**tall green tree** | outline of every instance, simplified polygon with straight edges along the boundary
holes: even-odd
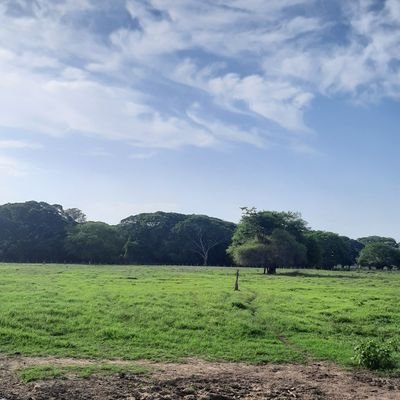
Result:
[[[376,243],[382,243],[387,245],[391,247],[397,248],[398,246],[396,240],[390,237],[374,236],[366,236],[368,237],[363,237],[356,240],[365,246],[369,244]]]
[[[63,262],[65,258],[64,242],[66,235],[68,229],[76,223],[68,216],[60,205],[53,205],[43,202],[30,201],[23,203],[11,203],[0,206],[0,261],[28,262]]]
[[[305,264],[307,260],[307,249],[306,245],[307,241],[305,235],[307,231],[307,224],[301,217],[300,213],[288,212],[262,211],[244,208],[242,218],[234,233],[232,243],[228,249],[228,253],[233,257],[234,261],[240,265],[263,267],[264,273],[275,274],[278,267],[288,266],[301,266]]]
[[[382,269],[385,267],[391,268],[400,266],[400,250],[388,244],[381,242],[373,242],[366,245],[361,251],[358,260],[359,265],[368,267],[369,268],[374,267],[378,269]]]
[[[229,244],[235,224],[218,219],[199,215],[187,215],[178,213],[156,212],[154,213],[145,213],[131,216],[121,221],[118,228],[125,241],[123,253],[125,262],[144,264],[181,264],[196,265],[201,264],[226,265],[230,263],[230,259],[226,254],[226,249]]]
[[[119,263],[122,252],[123,242],[116,228],[105,223],[101,222],[88,222],[77,225],[70,230],[66,238],[65,247],[70,260],[79,262],[90,263]]]
[[[125,242],[124,249],[124,259],[126,263],[145,264],[170,264],[174,261],[172,256],[175,251],[171,247],[171,232],[175,226],[186,218],[186,215],[177,213],[157,212],[153,213],[144,213],[136,215],[123,219],[117,228]]]
[[[318,260],[314,260],[314,264],[309,265],[318,268],[331,269],[338,265],[353,265],[355,262],[355,255],[357,254],[354,243],[349,238],[341,236],[335,233],[323,231],[311,231],[307,233],[308,239],[314,241],[318,246],[320,255]]]
[[[172,231],[172,236],[179,251],[184,257],[188,253],[195,254],[200,263],[205,266],[211,261],[215,266],[221,262],[218,258],[217,248],[222,246],[225,251],[230,242],[235,228],[235,224],[218,219],[202,215],[191,215],[186,218],[175,226]],[[225,260],[221,261],[225,263]],[[226,257],[226,252],[224,251]]]

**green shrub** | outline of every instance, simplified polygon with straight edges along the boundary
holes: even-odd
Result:
[[[395,349],[396,351],[395,345],[391,342],[383,342],[372,339],[365,342],[359,344],[354,348],[355,354],[353,358],[357,365],[370,369],[376,370],[381,369],[390,369],[395,367],[394,355]]]

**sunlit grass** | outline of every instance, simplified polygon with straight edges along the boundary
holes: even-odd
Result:
[[[76,376],[80,378],[87,379],[94,375],[100,376],[98,375],[128,374],[132,374],[136,375],[140,374],[144,374],[148,372],[145,368],[138,366],[117,365],[113,364],[93,364],[95,365],[79,366],[65,366],[43,365],[32,366],[23,368],[18,371],[18,375],[21,380],[25,382],[30,382],[40,380],[63,379],[72,376]]]
[[[177,360],[187,357],[199,357],[205,359],[256,362],[304,362],[311,359],[333,361],[350,366],[354,345],[367,338],[392,338],[400,333],[400,272],[327,272],[302,270],[298,273],[281,269],[276,277],[264,276],[258,269],[240,269],[240,292],[233,291],[235,270],[226,268],[40,265],[0,264],[0,352],[30,355],[48,355],[106,359],[118,358],[131,359]]]

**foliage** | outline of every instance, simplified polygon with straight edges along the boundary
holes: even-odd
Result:
[[[171,230],[180,222],[185,219],[186,215],[177,213],[156,212],[154,213],[143,213],[123,219],[117,227],[121,235],[125,238],[124,255],[125,262],[129,263],[168,264],[172,262],[170,254],[173,250],[169,247]]]
[[[398,245],[395,239],[389,237],[373,236],[369,236],[367,237],[363,237],[356,240],[364,245],[364,246],[375,243],[385,244],[391,247],[397,248],[399,246]]]
[[[207,266],[211,260],[212,265],[217,265],[221,262],[215,259],[213,252],[216,248],[221,247],[225,250],[229,244],[231,240],[235,226],[234,224],[219,219],[201,215],[193,215],[186,218],[175,226],[172,231],[173,240],[178,243],[179,252],[176,254],[177,258],[181,255],[181,262],[189,258],[188,253],[195,253],[200,261],[200,264]]]
[[[372,242],[367,244],[360,253],[358,260],[359,265],[370,267],[368,268],[374,267],[378,269],[382,269],[385,267],[391,268],[395,266],[400,266],[400,250],[389,245],[381,242]]]
[[[287,266],[304,268],[309,267],[332,269],[337,265],[346,266],[354,265],[359,259],[361,265],[378,268],[399,266],[397,242],[392,238],[371,236],[354,240],[331,232],[311,231],[298,212],[258,211],[254,208],[242,207],[243,214],[239,225],[203,215],[189,215],[167,212],[143,213],[123,219],[120,224],[113,226],[99,222],[87,222],[85,214],[78,208],[63,209],[61,205],[30,201],[23,203],[6,204],[0,207],[0,262],[67,262],[168,265],[210,265],[231,266],[233,259],[238,265],[261,266],[270,273],[274,273],[278,267]],[[370,245],[377,245],[372,253]],[[368,247],[361,255],[364,246]]]
[[[271,243],[272,264],[279,266],[285,266],[289,267],[298,266],[302,266],[306,264],[307,258],[306,260],[307,249],[305,245],[297,240],[293,234],[283,229],[275,229],[270,237],[271,239]]]
[[[258,267],[263,267],[268,264],[269,260],[269,251],[268,244],[262,243],[256,239],[253,239],[234,247],[231,247],[229,250],[234,260],[238,265]]]
[[[275,229],[281,229],[286,231],[293,235],[297,239],[303,240],[303,235],[307,230],[307,223],[302,219],[300,214],[296,212],[257,211],[254,209],[245,209],[240,222],[233,236],[233,245],[238,245],[242,244],[248,240],[256,238],[262,240],[267,236],[271,235]]]
[[[226,254],[226,249],[229,244],[235,224],[211,217],[200,215],[187,215],[176,213],[155,212],[157,213],[145,213],[123,219],[118,227],[119,232],[126,239],[123,252],[125,262],[138,264],[142,263],[155,264],[174,264],[205,265],[209,264],[218,265],[229,265],[231,261]]]
[[[218,219],[205,216],[158,212],[135,215],[122,220],[118,226],[112,226],[99,222],[86,222],[86,216],[81,210],[74,208],[63,210],[62,206],[33,202],[7,204],[0,207],[0,262],[62,262],[109,263],[185,264],[196,265],[200,264],[231,265],[231,260],[226,253],[226,249],[229,244],[235,224]]]
[[[52,205],[42,202],[29,201],[25,203],[18,203],[6,204],[0,207],[0,261],[39,262],[61,262],[65,260],[64,241],[66,234],[68,228],[74,225],[74,221],[66,214],[61,205]]]
[[[358,253],[362,246],[362,245],[355,241],[344,236],[340,236],[335,233],[323,231],[311,231],[305,234],[314,246],[316,245],[319,250],[318,255],[309,260],[310,262],[310,266],[323,268],[326,269],[332,269],[337,265],[347,266],[355,264]]]
[[[68,256],[73,260],[80,262],[91,263],[115,263],[119,261],[121,255],[122,241],[115,228],[104,223],[100,222],[89,222],[84,224],[79,224],[72,228],[69,232],[66,239],[65,244]]]
[[[307,230],[306,222],[301,218],[300,214],[291,212],[286,213],[284,212],[256,211],[255,209],[246,210],[233,236],[232,244],[228,249],[228,253],[233,257],[234,261],[240,265],[251,266],[261,266],[266,271],[271,274],[275,273],[277,267],[288,266],[300,266],[305,265],[307,258],[306,238],[304,234]]]
[[[305,236],[305,243],[307,250],[307,264],[309,267],[313,267],[320,266],[321,264],[322,254],[322,250],[318,240],[311,235],[306,233]]]
[[[269,237],[262,242],[258,239],[250,240],[241,245],[233,247],[230,250],[234,260],[238,265],[261,267],[266,268],[269,274],[274,273],[277,267],[281,266],[285,266],[289,267],[304,264],[306,260],[306,247],[302,244],[296,241],[293,235],[281,229],[275,229]]]
[[[70,208],[65,210],[65,214],[71,218],[71,219],[77,223],[84,223],[87,221],[86,216],[80,209],[76,208]]]
[[[354,360],[358,366],[364,367],[370,369],[376,370],[381,369],[391,369],[395,367],[394,353],[396,349],[392,342],[383,342],[380,340],[375,339],[371,339],[357,345],[354,350],[355,354],[354,356]]]
[[[345,236],[341,236],[342,239],[345,243],[348,249],[349,253],[348,264],[349,266],[357,264],[357,260],[359,255],[361,251],[365,246],[362,242],[360,242],[357,240],[351,239]]]

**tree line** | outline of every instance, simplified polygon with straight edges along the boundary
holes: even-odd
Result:
[[[202,215],[189,215],[161,212],[139,214],[123,219],[118,225],[110,225],[103,222],[86,221],[86,216],[81,210],[74,208],[64,210],[61,205],[51,205],[44,202],[28,201],[30,202],[0,205],[0,262],[62,262],[120,264],[124,263],[141,264],[177,264],[200,265],[231,265],[232,261],[226,251],[232,237],[236,224]]]
[[[289,212],[259,211],[253,208],[244,207],[242,218],[234,232],[231,243],[227,250],[236,264],[247,266],[258,266],[264,268],[264,273],[275,274],[277,267],[301,267],[331,269],[337,266],[350,266],[357,265],[378,269],[400,267],[400,247],[395,239],[377,236],[362,237],[357,240],[331,232],[311,230],[298,212]]]
[[[259,211],[253,208],[243,208],[243,216],[238,224],[203,215],[189,215],[167,212],[144,213],[127,217],[115,226],[100,222],[87,221],[84,213],[76,208],[65,209],[60,205],[53,205],[43,202],[30,201],[23,203],[11,203],[0,206],[0,262],[20,262],[126,264],[217,265],[228,266],[233,264],[263,268],[266,273],[272,274],[280,267],[307,267],[331,269],[338,265],[344,266],[359,265],[381,269],[400,266],[400,254],[399,245],[394,238],[371,236],[355,240],[332,232],[311,230],[300,214],[293,212]]]

